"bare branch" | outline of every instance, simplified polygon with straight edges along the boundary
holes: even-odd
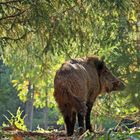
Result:
[[[27,10],[28,9],[24,10],[15,14],[4,17],[0,18],[0,20],[8,19],[12,19],[16,17],[21,15],[22,14],[27,11]]]

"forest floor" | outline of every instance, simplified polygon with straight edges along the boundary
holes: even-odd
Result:
[[[133,131],[127,131],[115,132],[111,129],[107,132],[103,131],[91,133],[88,132],[90,131],[87,131],[81,135],[77,135],[79,134],[76,132],[70,137],[67,137],[65,132],[64,130],[58,131],[59,130],[45,131],[39,132],[35,131],[29,132],[31,131],[25,131],[17,129],[14,127],[3,127],[0,132],[0,140],[140,140],[140,128],[137,128],[135,131],[133,128]]]
[[[72,136],[68,137],[67,138],[66,132],[64,130],[60,131],[55,130],[51,131],[37,132],[24,131],[17,129],[16,129],[13,127],[5,127],[3,128],[2,128],[0,136],[0,140],[82,140],[87,136],[89,132],[87,131],[81,135],[78,135],[78,134],[76,131]],[[97,140],[96,138],[92,137],[92,140]],[[103,134],[99,134],[97,135],[101,135]]]

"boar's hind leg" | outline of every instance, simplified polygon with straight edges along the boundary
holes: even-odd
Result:
[[[68,116],[64,116],[64,120],[66,125],[67,135],[69,136],[73,135],[75,123],[76,121],[76,114],[74,111],[71,115],[71,116],[66,115]]]
[[[77,114],[78,120],[79,130],[79,134],[82,134],[84,131],[84,115],[80,113]]]
[[[93,104],[94,103],[87,103],[87,107],[86,120],[86,130],[92,131],[92,127],[90,121],[90,116]]]

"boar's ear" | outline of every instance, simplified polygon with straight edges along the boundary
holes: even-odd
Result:
[[[104,61],[102,60],[98,60],[94,62],[96,67],[97,71],[100,73],[104,66]]]
[[[98,67],[98,70],[102,70],[105,64],[104,61],[105,60],[105,56],[102,56],[100,61],[99,59]]]

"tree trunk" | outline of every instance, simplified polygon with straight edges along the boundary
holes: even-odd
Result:
[[[34,91],[33,86],[29,83],[28,89],[30,89],[28,91],[27,100],[25,104],[25,112],[26,116],[24,122],[25,120],[25,124],[29,130],[32,130],[33,114],[33,111],[34,107],[33,109],[34,95]]]
[[[47,92],[46,95],[46,105],[43,111],[44,111],[44,128],[47,129],[48,129],[48,103]]]
[[[137,18],[137,24],[136,22],[137,31],[136,29],[137,35],[137,43],[138,51],[140,51],[140,2],[138,2],[138,4],[136,8],[138,9],[136,9],[137,15],[136,14]],[[137,62],[140,64],[140,61]],[[140,60],[139,58],[138,60]],[[139,57],[140,59],[140,56]]]
[[[137,39],[136,41],[137,45],[136,43],[137,47],[138,54],[140,53],[140,1],[138,0],[137,0],[136,5],[136,15],[137,13],[136,18],[137,18],[136,25],[136,31]],[[140,55],[138,55],[137,56],[137,66],[139,70],[140,62]],[[139,111],[140,113],[140,106],[138,106]],[[137,74],[137,76],[138,76],[138,75]]]
[[[48,107],[46,106],[43,111],[44,111],[44,129],[47,130],[48,128]]]

